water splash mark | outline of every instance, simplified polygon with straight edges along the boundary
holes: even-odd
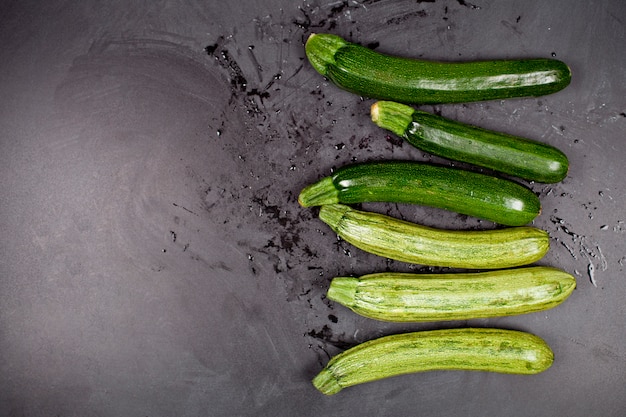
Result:
[[[408,12],[400,16],[389,18],[384,24],[391,25],[398,25],[403,24],[407,21],[411,20],[417,17],[427,17],[428,13],[424,10],[419,10],[415,11]]]
[[[456,1],[460,4],[459,5],[470,8],[470,9],[477,10],[481,9],[481,7],[475,4],[470,3],[465,1],[466,0],[458,0]]]
[[[553,215],[550,218],[551,222],[556,225],[557,231],[562,232],[570,238],[571,244],[566,243],[562,238],[556,238],[557,242],[563,246],[574,260],[584,259],[587,263],[586,269],[589,280],[594,287],[598,288],[597,275],[597,270],[606,271],[608,268],[608,262],[601,248],[597,242],[591,240],[587,237],[572,231],[570,226],[563,219]]]
[[[256,191],[251,198],[250,211],[257,214],[263,228],[273,235],[263,248],[258,249],[260,253],[270,256],[274,263],[274,271],[278,274],[290,271],[295,268],[299,271],[308,266],[320,256],[300,235],[306,229],[305,225],[312,219],[313,214],[308,211],[294,210],[271,203],[272,198],[269,188],[264,188]],[[296,281],[294,285],[298,286],[303,283],[305,279],[303,273],[302,278],[289,278]],[[293,201],[294,197],[289,193],[284,201]]]
[[[357,345],[357,343],[348,341],[345,333],[337,334],[326,324],[319,329],[312,329],[305,333],[304,336],[314,339],[316,341],[315,346],[313,343],[309,343],[309,348],[314,349],[318,354],[319,363],[323,366],[333,356],[329,351],[330,349],[344,351]],[[329,320],[334,323],[336,321],[330,316],[337,318],[333,315],[329,315]]]
[[[591,283],[597,288],[597,283],[595,279],[595,267],[592,261],[588,265],[588,275]]]
[[[246,92],[248,82],[241,68],[235,59],[231,55],[228,49],[224,47],[225,40],[224,36],[220,36],[215,44],[206,46],[205,51],[207,55],[214,57],[218,65],[226,69],[228,73],[229,79],[233,93],[238,92]]]
[[[185,211],[193,215],[198,216],[198,214],[184,206],[180,205],[176,203],[172,203],[174,207],[180,208]]]
[[[306,5],[305,7],[299,6],[298,9],[302,15],[291,22],[304,32],[308,32],[312,29],[322,29],[328,31],[332,30],[340,26],[344,26],[348,23],[354,23],[356,20],[352,13],[361,10],[368,10],[368,6],[379,0],[370,0],[356,1],[340,0],[342,1],[332,2],[323,6],[316,6]]]
[[[282,73],[275,74],[271,80],[263,86],[260,84],[255,87],[250,84],[247,76],[238,61],[237,57],[231,53],[227,46],[229,40],[221,35],[214,44],[209,45],[204,48],[205,53],[209,56],[214,58],[216,64],[225,71],[230,84],[231,98],[231,103],[236,100],[243,102],[247,114],[254,116],[263,116],[265,112],[261,109],[266,105],[264,101],[270,98],[270,89],[276,81],[282,79]],[[249,45],[247,49],[249,59],[258,79],[261,80],[263,76],[263,68],[259,63],[253,51],[255,45]],[[223,130],[218,130],[220,136]]]
[[[355,343],[347,341],[344,334],[339,335],[335,335],[332,329],[328,325],[324,325],[321,329],[317,330],[313,329],[309,331],[306,335],[319,340],[326,344],[329,344],[343,350],[355,346]]]

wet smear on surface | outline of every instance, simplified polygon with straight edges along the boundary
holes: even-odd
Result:
[[[232,223],[228,225],[234,233],[253,226],[267,237],[262,241],[242,240],[238,245],[245,248],[251,273],[268,275],[267,266],[283,288],[285,300],[291,304],[298,317],[303,317],[311,330],[302,332],[304,336],[315,341],[315,346],[334,341],[330,327],[320,331],[312,330],[329,322],[326,304],[323,297],[328,281],[327,273],[330,262],[325,255],[318,252],[320,246],[316,237],[328,238],[325,233],[314,229],[324,227],[317,222],[315,210],[302,209],[297,202],[297,195],[306,182],[321,172],[317,169],[309,170],[319,165],[318,158],[320,152],[339,152],[343,146],[340,141],[325,143],[332,136],[333,126],[324,113],[314,110],[318,102],[323,103],[322,111],[327,105],[322,94],[316,95],[322,80],[303,70],[303,29],[313,25],[320,27],[324,25],[315,23],[305,10],[292,22],[263,17],[254,21],[257,42],[248,42],[245,50],[239,49],[233,35],[220,36],[204,49],[208,58],[220,71],[230,89],[228,108],[222,113],[225,120],[232,111],[243,110],[245,130],[251,132],[250,138],[233,138],[225,129],[219,139],[235,140],[238,145],[224,145],[227,151],[237,155],[240,176],[229,181],[237,192],[240,204],[228,204],[226,200],[232,200],[231,190],[218,191],[214,186],[206,195],[212,195],[210,206],[213,211],[228,205],[231,212]],[[335,8],[328,14],[340,13],[344,6]],[[313,91],[312,95],[306,94],[303,100],[303,91]]]
[[[204,140],[205,130],[228,129],[215,115],[219,115],[228,99],[228,90],[221,85],[219,74],[210,72],[200,53],[183,47],[173,40],[124,38],[98,40],[85,55],[75,60],[66,78],[57,89],[55,98],[60,119],[67,124],[58,127],[60,131],[67,131],[65,142],[49,143],[49,152],[62,154],[71,147],[74,153],[73,167],[89,164],[94,177],[100,181],[102,195],[106,195],[108,186],[119,201],[110,198],[98,207],[115,226],[116,240],[135,263],[154,263],[159,271],[164,269],[163,256],[157,256],[149,244],[180,246],[181,252],[189,249],[188,233],[182,233],[183,225],[189,218],[200,221],[203,210],[192,197],[211,180],[212,172],[197,173],[197,165],[228,168],[230,157]],[[236,124],[240,114],[232,113],[229,123]],[[163,224],[163,218],[174,218],[173,224]],[[169,246],[158,253],[170,255]],[[132,103],[144,103],[138,107]]]
[[[317,339],[325,343],[334,346],[339,349],[344,350],[357,345],[353,342],[349,342],[345,341],[342,337],[335,334],[333,332],[328,325],[324,325],[321,329],[317,330],[311,330],[307,332],[307,335],[315,339]]]
[[[481,7],[475,4],[467,2],[468,1],[462,0],[457,0],[457,1],[459,4],[460,5],[468,8],[477,10],[481,8]]]
[[[230,179],[238,194],[239,208],[231,204],[231,227],[236,231],[252,223],[268,236],[263,242],[240,242],[248,255],[252,274],[258,274],[261,263],[267,263],[284,289],[284,296],[307,328],[303,333],[323,362],[330,354],[380,333],[381,324],[364,324],[358,337],[354,337],[354,323],[349,312],[336,309],[324,296],[331,278],[336,275],[362,274],[377,270],[420,270],[419,266],[405,265],[365,254],[335,236],[317,217],[317,210],[299,207],[296,197],[304,186],[331,173],[334,168],[359,161],[415,156],[402,142],[373,126],[369,118],[369,103],[348,93],[342,92],[310,68],[304,53],[304,43],[311,32],[337,32],[349,39],[359,41],[361,30],[373,25],[380,27],[380,16],[389,16],[389,23],[397,26],[428,17],[430,9],[396,5],[386,1],[342,2],[325,5],[300,5],[294,13],[260,17],[253,20],[255,41],[246,40],[244,49],[234,33],[221,35],[205,46],[206,57],[220,70],[230,89],[229,107],[222,114],[226,120],[231,110],[243,110],[245,128],[255,140],[227,137],[229,130],[220,128],[220,141],[237,140],[237,146],[227,146],[226,151],[238,154],[240,179]],[[408,218],[424,214],[418,209],[391,207],[385,211]],[[216,208],[225,204],[221,199],[232,200],[230,189],[211,199]],[[376,48],[381,44],[372,39],[366,46]],[[382,13],[389,6],[391,11]]]
[[[550,227],[546,228],[557,247],[551,249],[551,254],[558,253],[562,255],[556,257],[560,262],[557,266],[578,277],[583,278],[595,288],[602,289],[604,285],[603,278],[608,276],[613,272],[612,268],[621,268],[622,264],[621,259],[608,259],[606,253],[611,252],[606,250],[604,241],[612,241],[617,233],[618,242],[623,232],[621,226],[624,222],[618,219],[612,227],[603,223],[603,219],[596,219],[594,213],[598,208],[599,202],[580,203],[576,218],[587,218],[587,223],[575,225],[558,215],[558,209],[555,209],[553,214],[548,217]],[[558,198],[572,201],[572,197],[565,193],[561,193]],[[580,282],[578,288],[584,288]],[[549,193],[544,197],[550,197]]]

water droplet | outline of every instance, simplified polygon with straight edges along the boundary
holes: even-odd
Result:
[[[217,129],[216,134],[219,138],[220,137],[222,133],[222,130],[221,129]]]
[[[588,265],[588,273],[590,281],[594,286],[595,287],[597,287],[597,284],[595,278],[595,267],[593,263],[591,261]]]
[[[335,145],[335,149],[338,150],[344,149],[345,148],[345,144],[343,143],[339,143]]]
[[[552,57],[556,57],[556,53],[554,52],[552,52],[551,55]]]

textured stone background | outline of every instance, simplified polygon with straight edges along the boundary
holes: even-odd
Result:
[[[158,1],[58,1],[4,1],[0,7],[0,235],[0,416],[360,416],[556,416],[623,416],[626,412],[625,199],[626,60],[624,56],[626,4],[621,0],[583,1],[318,1],[259,0],[242,2]],[[527,184],[540,195],[544,208],[535,225],[551,232],[552,250],[540,263],[562,268],[577,276],[578,290],[562,305],[550,311],[509,318],[411,325],[381,323],[361,318],[323,298],[331,277],[387,270],[424,272],[427,268],[379,259],[340,241],[316,216],[316,210],[299,208],[296,199],[301,188],[346,163],[381,159],[411,159],[450,163],[420,152],[372,125],[368,112],[372,102],[341,91],[316,74],[304,57],[303,42],[311,32],[332,32],[387,53],[445,60],[554,56],[570,64],[574,78],[568,89],[548,97],[424,108],[463,121],[536,139],[558,146],[570,157],[571,171],[562,184]],[[437,372],[399,377],[350,389],[330,398],[319,394],[309,382],[331,356],[350,346],[382,335],[412,330],[471,325],[528,330],[545,338],[555,351],[556,361],[550,371],[532,377],[460,372]],[[456,228],[491,228],[492,224],[424,207],[371,204],[367,208],[433,226]]]

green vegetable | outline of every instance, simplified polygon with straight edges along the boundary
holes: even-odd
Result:
[[[526,265],[541,259],[549,249],[549,235],[541,229],[525,226],[487,230],[442,230],[424,226],[376,213],[357,210],[341,204],[323,205],[319,213],[319,218],[328,225],[345,241],[367,252],[384,257],[410,263],[434,266],[476,269],[498,269]]]
[[[545,341],[537,336],[520,331],[480,328],[454,329],[424,331],[386,336],[360,344],[333,357],[324,368],[313,380],[313,385],[321,392],[327,395],[335,394],[344,388],[359,384],[404,374],[437,370],[460,370],[483,371],[513,374],[535,374],[546,370],[552,365],[554,356],[552,351]]]
[[[327,34],[311,34],[305,45],[306,54],[314,69],[343,89],[367,97],[409,103],[425,104],[467,102],[530,96],[539,96],[554,93],[564,88],[571,82],[571,72],[567,65],[555,59],[543,59],[499,60],[468,62],[436,62],[412,59],[381,54],[365,47],[349,42],[335,35]]]
[[[468,125],[412,108],[399,102],[379,101],[371,106],[371,119],[379,126],[391,131],[416,147],[431,154],[484,167],[529,180],[547,183],[555,183],[564,179],[568,171],[569,163],[566,155],[555,147],[539,142],[515,136]]]
[[[449,167],[437,166],[421,162],[387,161],[382,162],[355,164],[339,168],[332,175],[306,187],[299,195],[299,203],[305,207],[339,203],[350,204],[368,202],[386,202],[420,204],[439,208],[492,221],[506,226],[517,226],[529,223],[539,214],[541,207],[540,199],[529,189],[515,182],[485,174]]]
[[[556,268],[537,266],[484,272],[433,274],[419,274],[387,272],[371,274],[360,277],[336,277],[331,282],[327,297],[349,308],[356,313],[369,318],[385,321],[398,322],[415,322],[453,320],[462,320],[524,314],[550,309],[562,303],[575,290],[576,282],[573,276]]]

